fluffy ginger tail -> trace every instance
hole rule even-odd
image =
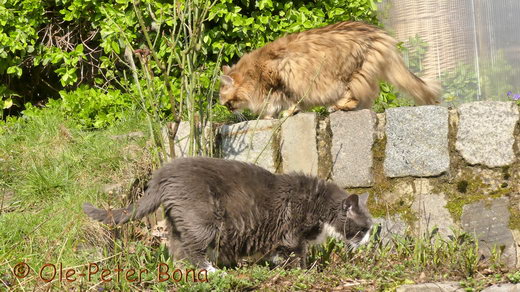
[[[436,80],[421,79],[411,72],[409,70],[405,65],[400,54],[396,51],[394,56],[391,57],[387,65],[386,78],[391,83],[396,86],[401,90],[406,92],[412,96],[418,105],[432,105],[440,103],[441,84]]]

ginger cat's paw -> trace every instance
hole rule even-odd
[[[329,113],[333,113],[339,110],[339,108],[335,105],[328,107],[327,110]]]

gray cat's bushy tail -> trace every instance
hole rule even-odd
[[[428,80],[419,78],[407,68],[398,50],[395,49],[393,53],[387,61],[385,76],[388,81],[399,88],[401,90],[406,92],[412,96],[418,105],[429,105],[438,104],[441,91],[441,86],[439,82],[435,80]]]
[[[159,190],[156,184],[151,184],[146,190],[143,196],[138,200],[136,204],[132,204],[125,208],[109,210],[100,209],[95,207],[89,203],[83,203],[83,211],[91,218],[106,224],[123,224],[129,221],[140,219],[158,209],[161,203]]]

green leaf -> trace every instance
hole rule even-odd
[[[15,76],[20,77],[22,74],[22,69],[20,67],[16,66],[12,66],[8,68],[6,72],[8,73],[6,74],[13,75],[17,75]]]
[[[13,102],[11,98],[7,98],[9,99],[3,101],[4,105],[3,103],[3,109],[9,109],[11,106],[12,108]]]
[[[117,42],[113,41],[111,43],[111,47],[115,53],[120,54],[120,48]]]
[[[83,53],[84,48],[83,45],[84,44],[81,44],[77,45],[74,51],[79,53]]]

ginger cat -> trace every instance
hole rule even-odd
[[[402,57],[396,46],[397,41],[380,28],[360,22],[341,22],[327,26],[285,36],[245,55],[232,67],[222,66],[223,73],[221,77],[220,98],[221,103],[233,111],[247,108],[265,118],[275,118],[283,110],[290,114],[316,106],[329,106],[331,111],[338,110],[352,110],[370,108],[379,94],[379,81],[387,81],[411,95],[418,105],[437,104],[441,89],[438,82],[426,82],[409,71],[406,67]]]

